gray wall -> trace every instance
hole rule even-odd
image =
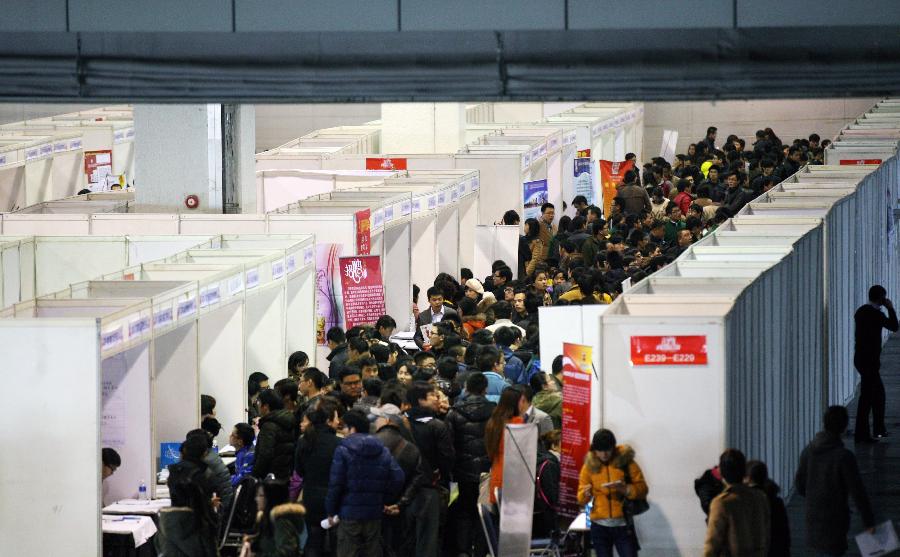
[[[654,102],[645,103],[644,121],[645,125],[643,151],[645,160],[659,154],[664,129],[678,130],[679,134],[676,153],[685,153],[689,144],[702,140],[709,125],[718,127],[717,146],[721,144],[728,135],[735,134],[752,144],[756,130],[770,126],[783,142],[817,133],[824,139],[831,139],[851,120],[867,110],[880,99],[868,98],[846,99],[768,100],[738,101]]]
[[[646,0],[427,0],[242,0],[115,0],[4,0],[0,31],[240,31],[335,31],[532,30],[654,28],[768,27],[882,25],[900,19],[900,2],[893,0],[685,0],[674,1]]]

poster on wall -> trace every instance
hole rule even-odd
[[[676,130],[664,130],[662,140],[660,152],[659,156],[670,163],[674,160],[677,142],[680,133]]]
[[[617,186],[623,182],[625,173],[634,168],[634,161],[615,161],[599,160],[600,174],[601,194],[603,205],[603,214],[606,218],[610,213],[613,200],[617,193]]]
[[[326,243],[316,245],[316,334],[317,344],[326,345],[326,333],[332,327],[342,325],[342,302],[340,294],[339,259],[341,251],[341,244]]]
[[[124,354],[117,354],[107,360],[104,364],[102,374],[101,399],[101,412],[100,427],[102,444],[106,447],[121,448],[125,446],[127,438],[127,407],[121,388],[127,372],[127,367]]]
[[[367,209],[355,212],[356,234],[356,251],[357,255],[367,255],[370,253],[371,239],[371,209]]]
[[[340,257],[341,283],[345,314],[345,328],[349,329],[360,324],[374,324],[385,312],[384,290],[382,280],[380,256],[370,256]]]
[[[591,158],[576,158],[574,161],[574,196],[581,195],[585,197],[589,205],[594,205],[594,195],[591,171]]]
[[[370,157],[366,159],[366,170],[379,170],[384,171],[407,170],[407,158],[391,158],[387,157],[383,158],[376,158]]]
[[[524,219],[540,217],[540,209],[543,204],[548,202],[549,197],[547,180],[535,180],[537,181],[524,182],[523,188]]]
[[[577,493],[580,470],[590,445],[592,350],[592,346],[568,343],[563,343],[563,397],[561,446],[560,463],[561,467],[560,486],[560,514],[572,518],[578,514]]]
[[[112,159],[112,150],[84,151],[84,170],[87,180],[87,187],[93,191],[105,191],[110,187],[107,185],[113,181],[117,181],[113,174]]]

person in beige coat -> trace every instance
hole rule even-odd
[[[540,228],[540,232],[538,238],[541,243],[541,253],[540,262],[545,261],[549,256],[555,258],[559,256],[549,254],[549,248],[551,240],[556,233],[553,223],[555,212],[554,204],[546,203],[541,206],[541,215],[539,220]]]
[[[770,514],[768,502],[765,494],[742,483],[746,473],[746,458],[739,450],[729,449],[720,456],[719,469],[726,488],[711,502],[706,540],[704,547],[704,557],[766,557],[768,553],[768,545],[770,537]]]

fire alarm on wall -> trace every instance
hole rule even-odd
[[[185,202],[185,206],[189,209],[196,209],[199,205],[199,196],[192,194],[186,197]]]

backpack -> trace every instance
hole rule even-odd
[[[530,381],[533,376],[541,372],[541,364],[540,360],[538,356],[533,355],[528,361],[525,365],[523,373],[524,377],[524,384],[526,385],[530,384]]]

